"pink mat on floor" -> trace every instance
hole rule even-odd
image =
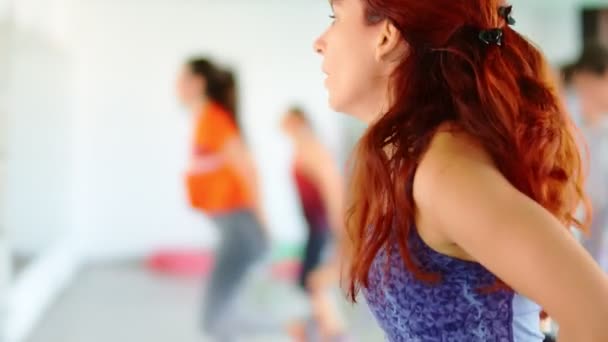
[[[154,271],[170,275],[179,276],[189,276],[204,277],[208,276],[212,268],[214,261],[214,255],[210,252],[174,250],[163,250],[153,253],[146,261],[147,266]],[[271,275],[278,280],[291,281],[295,281],[299,274],[301,266],[299,261],[295,260],[282,260],[272,264],[270,271]]]

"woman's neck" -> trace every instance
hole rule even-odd
[[[193,101],[189,107],[190,107],[190,111],[195,114],[198,114],[202,112],[209,103],[209,102],[206,98],[202,98],[194,101]]]

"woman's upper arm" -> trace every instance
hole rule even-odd
[[[416,199],[419,210],[430,211],[442,234],[515,290],[537,302],[553,316],[561,326],[571,331],[575,329],[605,329],[608,321],[608,279],[596,264],[559,221],[540,205],[514,188],[491,163],[477,160],[473,157],[451,157],[446,155],[421,166],[416,176],[416,185],[420,200]]]
[[[248,150],[242,139],[237,135],[235,135],[225,142],[222,149],[222,153],[229,164],[239,169],[241,169],[245,172],[252,167],[250,155]]]

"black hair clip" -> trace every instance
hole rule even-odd
[[[516,21],[511,15],[512,11],[512,6],[503,6],[499,7],[499,13],[500,17],[504,18],[504,19],[508,25],[515,25]]]
[[[502,29],[498,28],[495,29],[483,30],[479,33],[478,37],[481,41],[487,45],[494,45],[501,46],[502,44],[503,33]]]

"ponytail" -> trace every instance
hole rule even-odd
[[[197,76],[205,79],[207,85],[205,94],[200,94],[208,97],[213,101],[223,107],[231,116],[235,124],[238,125],[237,114],[237,89],[235,76],[232,71],[222,69],[213,64],[210,60],[203,58],[195,58],[190,60],[187,64],[193,74]]]

